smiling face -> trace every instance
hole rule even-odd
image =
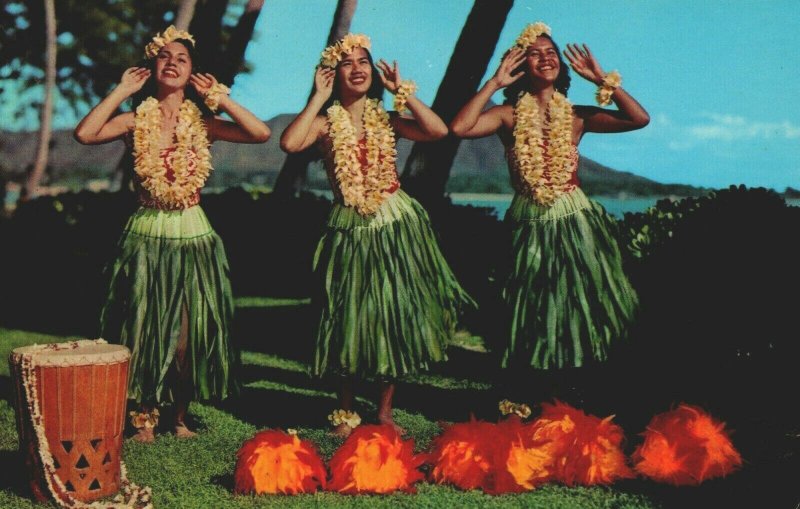
[[[560,58],[558,52],[553,43],[549,38],[539,36],[536,41],[527,48],[526,55],[526,64],[529,75],[533,81],[542,81],[548,83],[553,83],[558,76],[561,68]]]
[[[190,76],[192,72],[192,59],[188,49],[181,42],[173,41],[161,48],[156,58],[155,65],[155,75],[158,85],[171,88],[184,88],[188,82]]]
[[[366,94],[372,84],[372,63],[366,50],[359,47],[353,50],[350,54],[345,55],[339,63],[336,69],[336,75],[340,93],[342,96],[349,95],[361,95]]]

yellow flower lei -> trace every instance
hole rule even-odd
[[[335,68],[339,61],[341,61],[344,55],[351,53],[357,46],[369,50],[371,46],[371,42],[368,36],[361,34],[355,34],[349,33],[333,44],[325,48],[321,54],[320,65],[331,68]]]
[[[513,413],[524,419],[531,415],[531,410],[528,404],[511,402],[510,400],[504,399],[499,402],[499,409],[502,415],[508,415]]]
[[[570,183],[572,175],[572,105],[562,93],[555,92],[548,104],[545,121],[542,125],[538,104],[533,96],[526,92],[520,96],[514,111],[515,126],[513,132],[515,140],[513,153],[522,182],[535,200],[541,205],[550,206],[562,195],[572,190]],[[544,139],[545,132],[547,137],[546,144]]]
[[[361,424],[361,419],[358,413],[354,411],[347,411],[343,409],[337,409],[328,415],[328,419],[334,427],[343,424],[345,424],[354,429]]]
[[[190,41],[194,47],[195,41],[192,35],[185,31],[177,29],[174,25],[170,25],[163,33],[157,33],[149,44],[145,47],[145,55],[147,59],[157,56],[161,48],[167,44],[175,40],[181,39]]]
[[[621,74],[615,70],[608,73],[604,78],[601,85],[598,88],[596,95],[597,103],[602,106],[610,105],[612,101],[612,96],[616,89],[621,86]]]
[[[394,109],[399,113],[406,111],[406,105],[408,98],[416,92],[417,86],[415,82],[410,80],[402,80],[399,85],[394,98]]]
[[[134,126],[134,147],[135,171],[140,178],[142,187],[157,201],[172,209],[188,208],[198,190],[202,188],[211,170],[209,143],[206,128],[200,111],[192,101],[185,99],[180,107],[175,132],[177,140],[177,149],[172,160],[174,182],[170,182],[166,176],[166,169],[162,163],[160,154],[161,126],[161,114],[158,100],[150,96],[140,104],[136,111]],[[189,172],[189,158],[196,156],[196,167],[193,172]]]
[[[358,157],[359,150],[355,127],[348,111],[337,101],[327,110],[327,117],[334,158],[335,174],[345,205],[356,209],[359,214],[366,216],[374,214],[389,195],[387,191],[397,180],[395,164],[396,157],[395,136],[389,122],[389,116],[378,99],[367,99],[363,115],[363,125],[366,136],[367,158],[367,168],[363,171]]]

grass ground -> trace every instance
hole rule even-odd
[[[123,453],[132,481],[152,487],[156,508],[362,507],[371,509],[395,507],[460,507],[576,509],[638,509],[662,507],[755,507],[796,509],[793,467],[797,466],[798,435],[779,427],[772,435],[755,438],[744,436],[746,465],[742,473],[695,488],[671,488],[643,480],[628,481],[609,487],[571,488],[550,484],[530,493],[492,497],[476,491],[464,492],[450,487],[420,483],[417,495],[349,496],[327,493],[299,496],[233,496],[232,491],[235,454],[242,443],[258,430],[269,427],[296,428],[301,436],[315,442],[326,459],[341,443],[329,434],[325,417],[336,405],[334,382],[329,380],[317,381],[308,377],[303,350],[293,351],[290,344],[275,349],[251,339],[243,356],[244,394],[218,405],[192,404],[189,417],[200,432],[198,439],[181,441],[168,434],[160,434],[154,445],[143,445],[126,438]],[[482,362],[480,341],[462,333],[447,370],[410,378],[399,384],[395,419],[414,439],[418,450],[423,450],[439,432],[438,420],[466,420],[470,409],[493,407],[498,399],[497,387],[491,378],[478,376]],[[10,509],[39,507],[25,495],[26,479],[19,456],[8,366],[0,362],[0,472],[0,507]],[[0,357],[7,358],[12,349],[26,344],[65,341],[71,337],[0,328]],[[642,416],[621,422],[628,432],[628,453],[637,443],[635,435],[656,403],[644,401],[639,409],[612,395],[608,406],[627,405],[618,412]],[[289,310],[305,303],[267,299],[240,299],[237,304],[241,312]],[[369,392],[357,402],[367,422],[375,415]],[[587,409],[604,408],[605,403],[588,398]],[[746,445],[753,440],[762,440],[761,448]],[[745,434],[750,434],[749,421],[743,421]],[[781,493],[771,491],[773,481]],[[766,427],[753,424],[760,431]],[[752,500],[764,502],[753,506]]]

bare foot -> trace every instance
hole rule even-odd
[[[344,439],[346,438],[353,432],[353,428],[346,423],[342,423],[335,427],[333,431],[329,432],[334,436]]]
[[[175,437],[183,439],[188,438],[193,438],[197,436],[197,433],[192,431],[183,423],[175,424]]]
[[[391,425],[400,436],[404,435],[406,433],[405,429],[404,429],[395,423],[391,414],[378,414],[378,421],[382,424],[386,424]]]
[[[144,428],[139,428],[137,432],[132,438],[134,440],[141,443],[154,443],[155,441],[154,432],[153,428],[142,427]]]

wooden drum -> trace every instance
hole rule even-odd
[[[130,354],[125,346],[108,344],[101,340],[82,340],[65,343],[22,347],[13,350],[9,360],[15,387],[16,411],[21,453],[30,472],[31,486],[34,496],[41,501],[48,500],[51,494],[57,498],[72,498],[86,502],[114,494],[120,489],[120,466],[127,391],[127,377]]]

